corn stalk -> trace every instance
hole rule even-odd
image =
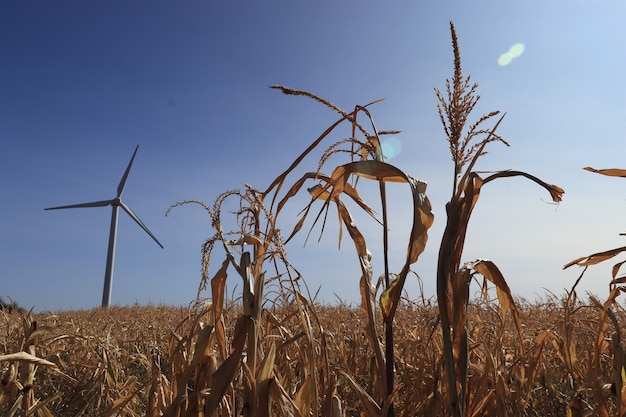
[[[461,261],[467,229],[472,212],[478,200],[483,185],[498,178],[514,176],[523,176],[545,188],[555,202],[559,202],[564,191],[559,187],[548,184],[524,172],[507,170],[494,173],[484,179],[473,169],[479,157],[485,154],[485,148],[488,143],[498,141],[508,145],[495,131],[505,116],[500,117],[492,129],[482,129],[483,123],[500,113],[496,111],[482,116],[465,131],[466,123],[479,98],[476,94],[477,84],[470,85],[470,77],[463,78],[457,37],[454,24],[450,21],[454,59],[454,76],[452,82],[446,79],[447,97],[435,89],[439,101],[438,110],[449,144],[454,164],[453,198],[446,205],[447,221],[440,246],[437,270],[437,295],[443,338],[443,355],[450,412],[453,417],[461,417],[465,415],[468,372],[468,343],[466,310],[469,299],[470,274],[461,271]],[[492,262],[476,261],[471,268],[494,284],[498,292],[498,297],[503,309],[513,311],[518,332],[520,324],[510,290],[499,270]]]
[[[277,349],[270,349],[271,355],[263,357],[259,347],[258,332],[265,281],[264,264],[272,263],[276,271],[283,270],[272,280],[291,285],[292,302],[297,306],[305,338],[310,347],[307,359],[309,364],[308,375],[293,401],[297,410],[304,415],[319,415],[321,410],[327,411],[337,409],[334,391],[335,378],[331,375],[328,366],[317,368],[318,357],[309,312],[313,310],[295,282],[301,276],[287,260],[285,246],[302,228],[314,204],[321,201],[322,205],[311,228],[322,218],[325,226],[326,216],[331,204],[336,205],[339,222],[339,244],[345,227],[355,246],[362,272],[360,284],[363,309],[367,316],[366,331],[374,351],[377,379],[372,395],[379,411],[388,415],[393,414],[394,373],[393,320],[410,267],[424,250],[427,238],[427,231],[433,220],[429,201],[425,194],[426,184],[409,176],[394,166],[384,162],[379,135],[396,132],[377,131],[367,107],[379,101],[357,107],[349,114],[328,101],[308,92],[280,86],[272,86],[286,94],[306,96],[320,102],[340,114],[340,118],[328,128],[282,173],[263,192],[247,185],[245,192],[236,190],[228,191],[219,196],[212,209],[196,199],[175,204],[196,203],[202,205],[212,218],[212,225],[216,232],[204,245],[203,262],[204,277],[197,294],[205,287],[211,254],[216,243],[221,242],[227,254],[227,259],[211,283],[214,301],[219,301],[214,310],[216,327],[220,321],[223,287],[229,263],[243,279],[243,300],[244,316],[251,319],[248,336],[245,374],[243,416],[262,416],[269,412],[272,375],[271,369]],[[376,215],[356,191],[357,178],[377,181],[383,210],[383,254],[386,286],[381,298],[381,305],[385,329],[385,346],[384,353],[377,331],[375,293],[372,283],[373,271],[370,252],[363,236],[342,198],[348,198],[367,214],[375,219]],[[388,257],[386,182],[399,182],[408,184],[413,197],[414,213],[406,261],[393,283],[390,277]],[[329,146],[322,154],[316,171],[304,174],[283,192],[283,187],[296,167],[333,132],[335,128],[345,122],[351,125],[351,136]],[[316,183],[307,189],[311,199],[289,236],[284,240],[277,225],[277,220],[286,204],[304,188],[309,180]],[[221,216],[223,202],[231,196],[240,198],[240,209],[236,214],[239,230],[224,232]],[[322,174],[322,169],[332,155],[349,154],[351,162],[335,167],[330,175]],[[364,114],[371,125],[373,134],[356,121],[359,114]],[[282,395],[274,394],[276,403],[287,401]],[[220,342],[220,351],[225,352],[225,342]],[[252,255],[244,245],[253,248]],[[229,238],[238,234],[238,240]],[[326,340],[322,330],[321,341]],[[366,391],[355,387],[358,393]],[[325,358],[325,352],[321,352],[321,359]],[[242,256],[237,263],[237,253]],[[320,402],[320,392],[325,393]],[[219,282],[219,289],[213,284]]]

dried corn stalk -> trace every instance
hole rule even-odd
[[[496,111],[486,114],[466,129],[466,123],[479,98],[476,94],[477,84],[470,84],[470,77],[463,78],[458,43],[454,25],[450,21],[454,58],[454,74],[452,82],[446,80],[447,96],[435,89],[439,102],[438,108],[441,121],[448,140],[454,164],[454,176],[452,198],[446,205],[447,221],[439,252],[437,272],[437,294],[444,344],[444,363],[450,412],[455,417],[464,417],[467,403],[468,356],[467,317],[465,312],[469,297],[470,274],[461,270],[461,260],[467,229],[472,212],[478,200],[483,185],[498,178],[514,176],[523,176],[546,188],[555,202],[560,202],[563,191],[560,187],[548,184],[525,172],[507,170],[494,173],[484,179],[473,170],[478,159],[486,153],[485,148],[488,143],[497,141],[509,145],[495,132],[503,117],[502,115],[493,128],[487,129],[482,127],[484,123],[500,113]],[[520,324],[508,285],[493,263],[476,262],[473,269],[495,284],[502,307],[513,312],[518,330]]]

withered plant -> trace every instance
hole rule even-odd
[[[295,404],[302,414],[325,415],[332,409],[337,375],[328,368],[324,350],[315,350],[316,337],[311,317],[316,318],[307,295],[300,286],[300,273],[287,259],[285,244],[299,232],[318,201],[321,205],[311,228],[321,219],[323,232],[331,204],[335,206],[339,220],[339,242],[345,227],[355,247],[361,268],[361,306],[367,317],[365,329],[374,352],[376,375],[375,385],[366,390],[348,373],[341,373],[355,388],[369,416],[393,413],[394,377],[394,356],[393,321],[410,268],[425,248],[427,232],[433,221],[430,204],[425,194],[426,184],[406,174],[396,167],[385,162],[379,136],[392,132],[378,131],[367,107],[375,103],[357,107],[349,113],[320,97],[308,92],[280,86],[272,86],[286,94],[305,96],[321,103],[339,114],[339,119],[328,128],[282,173],[263,192],[247,184],[244,191],[229,191],[219,196],[211,208],[199,201],[186,201],[175,204],[198,203],[209,213],[215,233],[204,245],[203,253],[205,273],[208,269],[215,244],[220,244],[226,252],[226,258],[218,272],[211,280],[212,304],[211,312],[223,364],[216,372],[221,374],[220,387],[233,383],[243,351],[243,336],[247,334],[245,370],[241,384],[244,388],[242,409],[244,415],[265,415],[270,412],[272,402],[279,404],[292,400],[277,391],[272,392],[268,387],[279,377],[273,369],[275,357],[294,341],[284,339],[263,352],[258,333],[266,284],[273,282],[295,307],[301,322],[308,376],[298,384],[298,397],[306,400]],[[373,279],[372,252],[343,199],[349,199],[367,214],[375,218],[375,213],[357,192],[358,179],[372,180],[378,183],[382,213],[383,250],[385,289],[380,300],[385,333],[384,344],[380,343]],[[386,182],[407,183],[412,196],[413,216],[405,263],[393,280],[389,268],[388,251]],[[221,326],[226,276],[230,265],[243,279],[243,312],[237,333],[239,344],[230,355],[226,355],[226,340]],[[290,234],[284,239],[276,223],[285,206],[311,182],[307,190],[311,198]],[[322,151],[316,171],[309,172],[290,182],[294,169],[343,123],[350,125],[350,137],[336,141]],[[238,198],[240,207],[236,214],[238,229],[225,231],[222,220],[224,202],[231,197]],[[216,399],[203,405],[207,413],[213,412],[227,390],[205,387]],[[335,155],[348,155],[349,162],[332,168],[330,174],[324,173],[328,161]],[[325,335],[322,327],[318,324],[320,343],[324,346]],[[358,120],[363,114],[371,130],[366,129]],[[200,289],[208,285],[206,273]],[[219,372],[228,362],[228,371]],[[273,274],[267,277],[267,268],[271,268]]]
[[[439,103],[438,109],[450,149],[454,166],[452,197],[446,205],[447,221],[440,247],[437,270],[437,295],[443,338],[443,353],[449,410],[454,417],[463,417],[471,406],[467,391],[470,347],[468,343],[467,324],[467,308],[472,278],[477,273],[495,285],[502,312],[502,321],[506,320],[506,312],[511,310],[518,333],[521,323],[509,286],[497,266],[489,260],[477,260],[468,262],[461,266],[461,260],[467,230],[471,214],[478,200],[481,188],[484,184],[502,177],[523,176],[545,188],[550,194],[554,202],[560,202],[563,191],[560,187],[548,184],[525,172],[508,170],[495,172],[483,178],[474,169],[478,159],[486,153],[485,148],[490,142],[498,142],[509,145],[495,132],[504,116],[500,117],[492,128],[484,128],[485,124],[500,113],[496,111],[484,115],[467,127],[470,114],[480,98],[476,93],[478,85],[470,83],[470,76],[464,77],[462,73],[460,53],[454,24],[450,22],[454,60],[454,73],[452,81],[446,80],[446,95],[435,89]],[[524,371],[523,365],[520,369],[522,380]]]

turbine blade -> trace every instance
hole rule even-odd
[[[80,208],[97,207],[101,207],[109,205],[111,205],[116,201],[114,200],[104,200],[102,201],[92,202],[76,204],[72,205],[61,206],[46,208],[43,210],[69,209],[67,208]]]
[[[117,191],[117,197],[120,198],[123,192],[125,185],[127,179],[137,152],[139,147],[139,145],[137,145],[125,172],[118,186]]]
[[[120,205],[126,212],[145,232],[149,234],[149,235],[161,248],[165,248],[163,246],[158,240],[150,231],[133,211],[127,206],[122,202],[120,202]]]

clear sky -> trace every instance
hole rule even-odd
[[[429,184],[428,193],[436,217],[426,252],[413,268],[421,277],[426,298],[434,294],[436,257],[452,186],[452,163],[436,109],[435,86],[443,90],[453,68],[448,21],[455,21],[465,73],[478,83],[481,97],[475,116],[497,109],[508,112],[498,132],[513,146],[493,145],[477,167],[481,170],[518,169],[565,188],[564,202],[551,206],[546,191],[518,177],[486,184],[472,218],[463,261],[488,257],[500,267],[514,292],[531,300],[570,288],[582,269],[561,270],[564,264],[577,257],[624,245],[626,179],[610,178],[583,171],[584,166],[626,168],[625,4],[622,0],[505,2],[499,1],[291,1],[105,1],[2,1],[0,10],[0,294],[36,311],[100,306],[110,219],[110,208],[43,211],[45,207],[111,199],[136,145],[140,146],[122,198],[166,247],[162,250],[124,212],[120,212],[112,304],[143,303],[186,304],[194,298],[200,278],[200,247],[212,233],[209,216],[198,206],[181,206],[165,217],[166,208],[183,199],[199,199],[211,204],[218,193],[249,183],[262,190],[337,117],[329,110],[303,97],[289,97],[267,87],[276,83],[313,92],[346,109],[384,97],[371,110],[378,129],[398,129],[402,151],[389,162]],[[323,301],[357,301],[360,270],[349,241],[337,252],[335,216],[331,216],[321,243],[312,238],[304,249],[302,239],[287,247],[291,262],[303,271],[310,286]],[[404,256],[411,210],[405,188],[392,187],[392,270],[399,270]],[[578,291],[606,295],[612,262],[589,270]],[[363,223],[375,259],[380,259],[379,226]],[[406,288],[409,298],[421,297],[417,280],[410,275]],[[241,285],[233,271],[228,286],[235,294]],[[212,272],[223,260],[217,255]]]

